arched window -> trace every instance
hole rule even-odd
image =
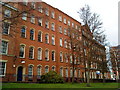
[[[19,56],[20,58],[24,58],[25,56],[25,46],[24,45],[20,45],[20,49]]]
[[[63,68],[61,66],[60,70],[60,74],[63,78]]]
[[[29,58],[32,59],[34,58],[34,49],[35,48],[31,47],[29,49]]]
[[[56,37],[52,36],[52,45],[55,45],[55,38]]]
[[[45,34],[45,43],[48,44],[49,42],[49,35],[47,34]]]
[[[38,60],[42,60],[42,49],[40,48],[38,48]]]
[[[68,41],[64,40],[64,47],[67,48],[67,42]]]
[[[64,53],[60,52],[60,62],[63,62],[63,54]]]
[[[68,77],[68,68],[66,68],[65,71],[65,76]]]
[[[28,70],[28,78],[32,78],[33,74],[33,65],[29,65]]]
[[[24,38],[26,37],[26,29],[27,28],[23,27],[21,29],[21,37]]]
[[[40,67],[42,66],[38,66],[37,69],[37,78],[41,79],[40,78],[42,74],[41,73],[42,68]]]
[[[34,30],[32,28],[30,31],[30,40],[34,40]]]
[[[52,61],[55,61],[55,51],[52,51]]]
[[[70,72],[70,77],[74,76],[73,75],[73,71],[71,67]]]
[[[48,73],[49,71],[49,67],[47,66],[45,66],[45,73]]]
[[[55,71],[55,66],[52,66],[52,71]]]
[[[45,60],[48,61],[49,59],[49,51],[47,50],[45,50]]]
[[[38,33],[38,41],[41,42],[42,42],[42,32],[40,30]]]

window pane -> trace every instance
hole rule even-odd
[[[4,22],[3,25],[3,32],[1,33],[6,34],[8,34],[9,30],[8,32],[10,25],[10,24],[6,22]]]
[[[7,50],[8,42],[4,41],[2,41],[2,54],[7,54]]]

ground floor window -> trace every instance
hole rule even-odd
[[[6,62],[0,62],[0,76],[5,76],[6,70]]]

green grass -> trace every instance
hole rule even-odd
[[[40,84],[36,83],[38,84],[34,83],[3,83],[2,86],[2,88],[118,88],[118,83],[104,83],[106,84],[100,83],[92,83],[91,84],[90,83],[91,87],[86,87],[86,83],[77,83],[73,84],[69,83],[59,84]]]

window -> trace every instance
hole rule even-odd
[[[68,58],[67,53],[63,54],[65,55],[65,62],[68,63]]]
[[[60,38],[60,45],[62,48],[62,38]]]
[[[54,31],[55,31],[55,24],[53,22],[51,25],[51,30]]]
[[[74,76],[77,77],[77,71],[78,70],[74,69]]]
[[[64,24],[66,24],[66,18],[64,18]]]
[[[52,61],[55,61],[55,51],[52,51]]]
[[[80,57],[78,57],[78,64],[80,64]]]
[[[41,26],[42,26],[42,19],[40,17],[38,20],[38,25]]]
[[[2,54],[7,54],[8,46],[8,42],[6,41],[2,41]]]
[[[38,33],[38,42],[42,42],[42,32],[40,30]]]
[[[52,45],[55,45],[55,38],[56,37],[52,36]]]
[[[28,68],[28,78],[32,78],[33,74],[33,65],[30,65]]]
[[[49,61],[49,51],[47,50],[45,50],[45,60],[48,61]]]
[[[48,44],[49,42],[49,35],[47,34],[45,34],[45,43]]]
[[[55,18],[55,16],[54,12],[51,12],[51,18]]]
[[[70,21],[68,19],[68,26],[70,26]]]
[[[64,35],[67,35],[67,31],[64,27]]]
[[[62,21],[62,16],[59,16],[59,21]]]
[[[21,37],[24,38],[26,37],[26,29],[27,28],[23,27],[21,29]]]
[[[34,57],[34,49],[35,48],[31,47],[29,49],[29,59],[33,59]]]
[[[36,16],[32,15],[30,21],[31,23],[35,23],[35,17]]]
[[[77,64],[76,57],[74,54],[74,64]]]
[[[31,2],[31,8],[34,9],[35,9],[35,2]]]
[[[34,40],[34,30],[32,28],[30,31],[30,40]]]
[[[72,27],[74,27],[74,23],[72,23]]]
[[[22,14],[22,18],[23,20],[27,20],[27,13],[25,12],[23,13]]]
[[[38,48],[38,60],[42,60],[42,49],[40,48]]]
[[[6,70],[6,62],[0,62],[0,76],[5,76]]]
[[[67,42],[68,41],[64,40],[64,47],[67,48]]]
[[[72,63],[72,55],[70,55],[70,63]]]
[[[39,80],[42,74],[41,73],[42,68],[41,70],[41,66],[38,66],[37,69],[37,77]]]
[[[49,67],[47,66],[45,66],[45,73],[48,73],[49,71]]]
[[[60,52],[60,62],[63,62],[63,54],[64,53]]]
[[[20,58],[24,58],[25,56],[25,45],[20,45],[20,49],[19,56]]]
[[[3,32],[1,33],[5,34],[9,34],[10,26],[10,24],[6,22],[4,22],[3,25]]]
[[[59,26],[59,32],[62,33],[62,28],[63,27]]]
[[[70,72],[70,77],[74,76],[73,75],[73,71],[71,67]]]
[[[43,12],[42,7],[42,5],[40,5],[38,6],[38,10],[41,14]]]
[[[28,0],[23,0],[23,5],[27,5],[28,4]]]
[[[66,68],[65,71],[65,76],[68,77],[68,68]]]
[[[52,66],[52,71],[55,71],[55,66]]]
[[[49,22],[47,20],[45,23],[45,28],[49,28]]]
[[[45,12],[45,13],[48,17],[49,15],[49,11],[46,7]]]
[[[61,66],[60,70],[60,74],[63,78],[63,68]]]
[[[78,76],[80,79],[80,68],[78,71]]]
[[[7,9],[7,10],[4,11],[4,17],[11,17],[11,11]]]

